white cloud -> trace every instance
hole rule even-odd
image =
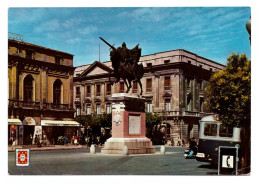
[[[96,26],[90,25],[91,26],[87,26],[82,28],[78,28],[77,32],[80,34],[89,34],[97,31],[98,30]]]
[[[79,38],[71,38],[73,39],[68,39],[65,41],[69,44],[74,44],[81,41],[81,39]]]
[[[136,20],[143,21],[157,22],[161,21],[165,19],[169,16],[169,11],[164,11],[164,8],[150,8],[144,7],[146,8],[139,8],[132,10],[134,11],[128,11],[122,12],[117,16],[120,17],[127,16]]]
[[[60,20],[55,19],[53,20],[42,22],[42,23],[38,25],[36,23],[34,30],[34,31],[39,33],[41,32],[56,31],[60,30],[61,29],[61,25],[59,21]]]

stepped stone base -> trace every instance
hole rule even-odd
[[[147,138],[109,138],[105,143],[104,147],[101,151],[102,154],[119,154],[123,155],[123,150],[124,146],[127,146],[128,150],[128,155],[135,154],[142,154],[155,153],[155,149],[152,145],[152,142]]]

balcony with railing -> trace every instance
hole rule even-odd
[[[170,90],[172,88],[169,86],[164,86],[164,90]]]
[[[146,92],[149,93],[153,92],[152,91],[152,88],[146,88]]]
[[[166,117],[165,116],[169,117],[176,116],[180,116],[195,117],[199,117],[201,118],[206,116],[213,115],[213,113],[200,112],[190,111],[182,111],[184,112],[178,111],[163,111],[161,112],[157,112],[158,115],[162,116]]]
[[[33,109],[42,109],[59,110],[74,110],[72,105],[66,104],[57,104],[44,102],[42,105],[42,108],[40,102],[36,101],[26,101],[10,99],[8,101],[8,107],[13,108]]]
[[[202,97],[204,96],[204,91],[203,90],[199,90],[199,96]]]
[[[43,105],[43,109],[47,109],[58,110],[73,110],[73,106],[68,104],[62,104],[50,103],[44,102]]]
[[[8,106],[10,107],[21,108],[19,107],[26,108],[39,109],[40,107],[40,102],[34,101],[25,101],[19,100],[9,99],[8,102]]]

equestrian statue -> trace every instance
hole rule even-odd
[[[143,65],[138,63],[141,56],[141,48],[139,48],[139,44],[138,44],[132,49],[128,49],[125,42],[122,43],[122,47],[115,48],[115,47],[111,45],[106,41],[103,38],[99,37],[102,41],[108,45],[112,50],[110,52],[110,59],[112,62],[112,66],[114,70],[114,72],[112,76],[116,79],[114,83],[119,83],[121,77],[126,85],[127,89],[126,93],[130,92],[129,91],[132,87],[132,81],[137,81],[141,89],[140,96],[143,93],[141,79],[143,76],[144,72]]]

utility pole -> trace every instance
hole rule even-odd
[[[100,43],[99,45],[99,63],[100,61]]]

